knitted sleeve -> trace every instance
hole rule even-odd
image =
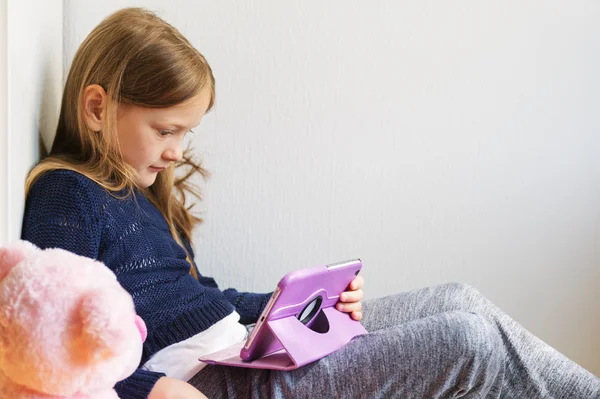
[[[240,292],[232,288],[230,288],[223,291],[225,297],[234,307],[236,311],[240,316],[240,323],[246,325],[256,323],[272,294],[272,293],[263,294],[259,293]],[[199,274],[198,277],[199,282],[206,288],[219,290],[218,286],[214,279],[209,277],[203,276]]]
[[[82,256],[98,259],[100,242],[100,213],[98,205],[98,198],[94,198],[88,185],[95,183],[74,172],[57,170],[44,173],[33,186],[28,194],[22,228],[21,238],[30,242],[43,249],[50,248],[62,248]]]
[[[51,171],[42,175],[32,188],[28,196],[22,229],[22,239],[26,240],[43,249],[48,248],[61,248],[82,256],[98,259],[100,248],[100,237],[102,225],[101,214],[104,192],[102,188],[92,181],[72,171]],[[117,384],[116,389],[121,399],[146,399],[156,382],[163,374],[138,369],[133,375]]]
[[[238,292],[236,289],[230,288],[223,291],[224,296],[234,307],[236,311],[240,316],[240,323],[247,325],[254,323],[258,320],[272,293],[261,294],[245,292]],[[213,278],[201,275],[195,262],[194,257],[194,252],[189,242],[182,240],[185,248],[193,262],[193,266],[197,271],[199,283],[206,287],[212,289],[220,289]]]
[[[224,291],[223,292],[228,301],[233,304],[236,310],[240,315],[240,323],[247,325],[248,324],[256,323],[272,294],[273,293],[264,294],[260,294],[244,292],[239,292],[236,290],[231,288]]]
[[[118,383],[115,387],[115,389],[120,399],[146,399],[159,378],[164,376],[166,374],[149,371],[139,368],[128,378]]]

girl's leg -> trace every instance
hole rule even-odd
[[[503,349],[502,339],[495,328],[482,317],[471,313],[458,311],[434,315],[387,328],[356,338],[341,349],[318,361],[292,371],[270,371],[218,366],[207,366],[189,382],[210,398],[448,398],[498,398],[504,378],[506,356]]]
[[[504,350],[507,355],[506,379],[502,391],[502,396],[508,398],[600,398],[600,379],[576,364],[529,332],[509,317],[473,288],[465,284],[453,283],[416,290],[392,296],[365,301],[363,315],[363,324],[368,331],[375,331],[444,312],[461,310],[475,313],[482,316],[493,325],[502,338]]]

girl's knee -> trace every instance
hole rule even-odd
[[[502,338],[498,329],[483,316],[473,313],[462,311],[458,311],[449,313],[453,323],[452,330],[455,335],[454,339],[457,343],[457,349],[469,358],[488,359],[485,361],[501,361],[504,357],[504,348]]]
[[[478,313],[483,313],[483,309],[486,305],[487,301],[477,289],[465,283],[457,282],[452,282],[438,286],[439,296],[443,298],[448,311],[462,311]]]
[[[452,282],[443,284],[438,287],[443,290],[453,294],[463,296],[474,296],[481,295],[479,291],[475,288],[467,283],[459,282]]]
[[[499,391],[506,368],[506,352],[502,338],[498,329],[483,316],[473,313],[460,311],[448,313],[453,318],[455,333],[453,341],[457,344],[454,348],[455,364],[467,378],[462,381],[461,389],[465,392],[480,389],[484,392]]]

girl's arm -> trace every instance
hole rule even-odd
[[[223,291],[222,292],[226,300],[232,304],[237,312],[240,316],[240,323],[246,325],[256,323],[272,294],[273,293],[268,293],[262,294],[258,293],[240,292],[232,288],[230,288]],[[214,279],[203,276],[198,273],[198,281],[206,288],[211,289],[220,290]]]
[[[240,323],[245,324],[249,324],[256,323],[272,294],[273,293],[261,294],[243,292],[239,292],[234,289],[226,289],[223,293],[228,301],[233,304],[238,314],[240,314]]]
[[[207,399],[205,395],[189,384],[183,381],[166,377],[162,377],[157,382],[147,398],[150,399]]]
[[[82,256],[98,259],[100,248],[102,196],[96,194],[104,192],[94,187],[92,181],[83,178],[71,171],[58,170],[44,173],[33,186],[28,196],[22,229],[22,239],[28,241],[41,248],[61,248]],[[116,389],[121,399],[146,399],[156,383],[164,374],[138,369],[133,375],[117,384]]]
[[[240,323],[247,325],[254,323],[258,320],[272,293],[261,294],[245,292],[238,292],[236,289],[230,288],[222,291],[225,297],[234,307],[236,311],[240,316]],[[220,290],[214,279],[210,277],[202,276],[194,260],[194,252],[189,242],[182,240],[183,244],[193,263],[192,267],[194,267],[198,276],[198,280],[203,286],[207,288]]]
[[[247,325],[249,324],[256,323],[272,294],[272,293],[261,294],[257,293],[239,292],[236,289],[230,288],[223,291],[222,292],[225,297],[234,307],[236,311],[240,316],[240,323]],[[220,290],[214,279],[203,276],[198,273],[198,280],[205,288]]]
[[[162,392],[162,388],[156,388],[159,382],[165,378],[165,374],[161,373],[153,372],[139,368],[131,376],[116,384],[115,389],[120,399],[154,399],[152,395],[153,392]],[[165,399],[176,398],[175,396],[156,396],[156,399]]]
[[[98,259],[101,239],[100,213],[102,198],[94,194],[97,190],[92,190],[90,186],[96,184],[82,177],[74,172],[65,170],[54,170],[43,174],[33,186],[28,194],[23,221],[21,238],[30,242],[42,249],[51,248],[61,248],[82,256]]]

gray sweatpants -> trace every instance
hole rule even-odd
[[[446,284],[366,301],[363,305],[363,325],[371,334],[358,337],[341,349],[318,361],[293,371],[270,371],[208,365],[189,382],[210,398],[478,398],[569,398],[600,399],[600,379],[568,359],[523,328],[471,287],[463,284]]]

